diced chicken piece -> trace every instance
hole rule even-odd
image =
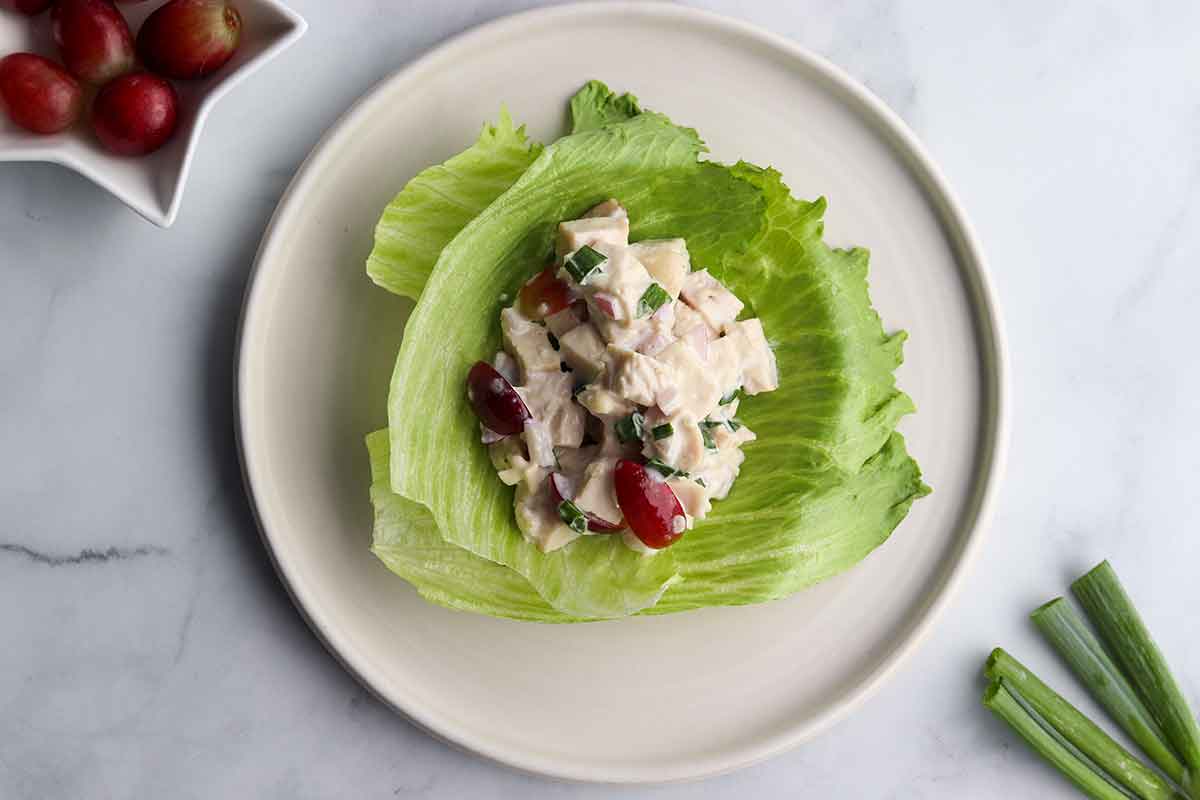
[[[690,268],[690,261],[685,239],[647,240],[630,245],[630,249],[638,260],[643,264],[654,280],[660,284],[674,300],[678,297]]]
[[[726,336],[709,343],[707,362],[712,379],[718,386],[722,396],[727,395],[740,387],[742,382],[741,357],[739,350],[739,339]]]
[[[778,389],[778,372],[775,356],[767,343],[760,319],[754,318],[738,322],[729,328],[726,338],[733,340],[740,359],[741,383],[746,393],[752,395]]]
[[[742,450],[738,448],[729,448],[708,453],[701,468],[693,473],[693,477],[699,477],[705,482],[707,491],[711,498],[719,500],[726,498],[738,474],[745,456]]]
[[[680,394],[674,392],[674,377],[664,363],[658,359],[612,345],[607,349],[612,362],[612,371],[609,381],[611,389],[619,395],[635,403],[648,406],[658,404],[666,411],[670,411],[661,401],[660,396],[667,393]]]
[[[721,330],[734,321],[744,306],[740,300],[706,270],[700,270],[687,275],[680,295],[685,302],[699,313],[713,330]]]
[[[606,421],[600,436],[600,455],[613,458],[636,458],[641,450],[641,442],[622,442],[615,430],[615,421]]]
[[[617,462],[615,458],[602,458],[595,461],[586,468],[583,483],[574,501],[580,509],[594,514],[604,520],[616,523],[623,518],[617,502],[614,485],[613,472]]]
[[[708,419],[716,421],[733,419],[735,417],[740,406],[740,397],[735,397],[728,403],[719,405],[716,409],[709,413]]]
[[[627,350],[636,350],[653,335],[654,331],[648,319],[633,320],[627,324],[623,321],[613,320],[600,315],[592,316],[592,323],[605,343],[615,345]]]
[[[536,373],[560,371],[560,358],[549,342],[545,328],[532,322],[510,307],[501,311],[501,325],[505,349],[515,357],[521,368],[522,383],[528,382],[530,376]]]
[[[620,219],[627,219],[628,215],[626,209],[615,199],[609,199],[597,205],[588,211],[583,218],[610,217]]]
[[[546,327],[551,333],[560,338],[568,332],[580,325],[582,321],[578,312],[573,307],[569,306],[568,307],[554,314],[545,317]]]
[[[515,436],[508,436],[488,446],[488,453],[494,468],[499,471],[517,467],[523,467],[529,463],[524,456],[521,439]]]
[[[580,391],[577,397],[578,403],[594,416],[609,419],[624,417],[636,410],[635,405],[614,392],[596,384],[591,384]]]
[[[503,484],[509,486],[515,486],[521,482],[521,472],[513,468],[499,470],[497,474]]]
[[[519,484],[516,492],[515,515],[517,523],[526,539],[538,546],[541,551],[548,552],[559,549],[577,538],[579,534],[567,527],[561,520],[554,505],[553,498],[546,481],[542,480],[536,487],[532,488],[524,483]]]
[[[677,341],[658,355],[657,360],[668,368],[666,372],[670,379],[671,391],[658,393],[658,404],[667,415],[686,414],[695,419],[702,419],[718,404],[722,394],[719,386],[710,373],[710,366],[700,359],[691,346],[682,341]]]
[[[707,454],[699,425],[692,416],[675,416],[670,421],[673,431],[671,436],[651,441],[645,448],[647,456],[656,457],[674,468],[690,472],[701,467]]]
[[[512,384],[516,384],[520,382],[519,366],[513,357],[503,350],[499,350],[496,354],[493,360],[492,364],[495,369]]]
[[[723,424],[711,428],[710,433],[715,443],[719,449],[723,449],[739,447],[748,442],[754,441],[758,438],[753,431],[744,425],[739,425],[736,430],[727,425]]]
[[[546,468],[527,462],[523,468],[515,468],[518,473],[519,480],[517,485],[524,486],[527,490],[531,492],[535,491],[545,483],[550,471]]]
[[[594,316],[602,316],[619,322],[628,327],[642,319],[638,314],[641,297],[654,281],[645,267],[632,253],[628,247],[598,243],[595,248],[607,257],[600,269],[589,278],[583,289],[588,297],[590,313]],[[607,308],[612,304],[616,308]],[[603,298],[604,303],[597,302]]]
[[[586,245],[601,250],[597,245],[606,245],[625,248],[628,242],[629,222],[627,218],[605,217],[596,217],[562,222],[558,226],[556,245],[556,256],[561,259]]]
[[[632,348],[643,354],[652,356],[656,355],[675,341],[676,337],[673,332],[677,302],[669,302],[660,307],[645,323],[648,327],[648,333]]]
[[[676,311],[679,304],[674,302],[665,303],[649,317],[649,324],[656,330],[673,335],[673,331],[676,317]]]
[[[669,478],[667,482],[675,494],[688,517],[688,528],[693,527],[695,520],[701,520],[705,518],[711,509],[711,505],[706,488],[697,483],[691,478]]]
[[[556,459],[549,431],[545,425],[535,419],[530,419],[525,422],[523,433],[523,437],[532,462],[537,465],[548,469],[556,467]]]
[[[605,368],[607,355],[605,343],[591,324],[582,324],[560,336],[560,350],[558,355],[570,366],[579,380],[592,382]]]
[[[585,471],[588,465],[598,457],[600,448],[596,444],[585,447],[575,448],[564,448],[556,450],[560,472],[565,475],[571,484],[575,486],[582,485]]]
[[[570,374],[559,371],[532,374],[527,385],[515,387],[535,420],[543,424],[547,431],[552,445],[556,447],[580,447],[584,433],[585,411],[572,399],[573,379]]]
[[[677,303],[674,312],[675,317],[673,331],[677,338],[682,338],[694,329],[702,329],[709,340],[717,339],[718,331],[714,330],[703,316],[685,303]]]

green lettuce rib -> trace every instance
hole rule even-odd
[[[638,109],[636,100],[593,81],[572,100],[573,134],[544,149],[529,168],[446,244],[435,234],[396,222],[395,239],[430,237],[422,252],[443,247],[435,267],[406,268],[406,294],[421,296],[407,329],[393,376],[387,446],[381,433],[370,437],[376,510],[375,551],[388,566],[414,584],[427,599],[453,608],[537,621],[568,621],[678,611],[710,605],[752,603],[781,597],[846,569],[883,542],[926,488],[893,428],[913,404],[895,386],[892,371],[900,362],[903,334],[887,336],[868,301],[866,251],[834,251],[821,242],[823,203],[794,200],[776,173],[742,163],[732,168],[698,160],[704,148],[695,132]],[[675,235],[687,238],[696,268],[707,267],[729,284],[763,322],[780,362],[781,390],[744,401],[741,416],[758,432],[733,493],[677,545],[652,558],[641,558],[610,537],[586,537],[555,553],[543,554],[523,540],[513,521],[512,490],[499,482],[478,440],[478,427],[465,401],[461,378],[472,363],[497,349],[499,296],[512,293],[549,257],[555,225],[614,195],[630,210],[633,240]],[[379,479],[381,467],[391,471],[387,485]]]

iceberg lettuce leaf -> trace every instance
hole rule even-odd
[[[376,284],[396,294],[416,299],[443,248],[476,216],[520,177],[540,153],[542,146],[527,139],[524,127],[515,128],[507,111],[503,109],[496,125],[485,125],[474,145],[442,164],[427,168],[414,177],[386,207],[375,229],[374,246],[367,262],[367,273]]]
[[[548,259],[558,221],[574,217],[608,196],[621,197],[642,235],[685,235],[697,260],[717,262],[721,253],[751,240],[761,226],[764,203],[761,191],[723,167],[697,161],[703,146],[694,131],[673,125],[663,116],[646,113],[626,121],[563,138],[547,148],[512,188],[494,201],[444,249],[409,320],[393,375],[389,405],[392,490],[430,510],[445,540],[517,571],[553,606],[571,617],[622,617],[654,604],[678,575],[669,551],[644,559],[611,537],[590,536],[546,555],[522,537],[513,518],[512,489],[499,482],[478,439],[478,424],[466,401],[463,380],[472,363],[495,352],[500,343],[497,319],[502,295],[512,296]]]
[[[546,147],[515,181],[446,243],[432,270],[417,258],[403,263],[405,294],[422,296],[408,325],[392,379],[388,433],[371,436],[376,554],[430,600],[456,609],[547,622],[678,611],[709,605],[753,603],[781,597],[850,567],[883,542],[926,488],[893,427],[913,403],[894,386],[893,371],[900,362],[903,334],[887,335],[869,302],[865,250],[833,251],[821,240],[824,203],[794,200],[776,172],[744,164],[728,167],[698,160],[704,149],[698,135],[592,82],[571,103],[576,133]],[[747,314],[761,317],[778,359],[783,382],[779,391],[744,400],[740,416],[758,433],[731,496],[673,548],[648,559],[637,556],[611,537],[587,536],[554,553],[544,555],[522,538],[513,520],[512,490],[499,482],[479,441],[477,424],[465,401],[463,378],[471,363],[497,350],[500,296],[510,295],[549,258],[555,225],[614,195],[628,207],[633,225],[630,238],[685,237],[696,268],[708,267],[747,303]],[[392,221],[398,241],[427,235],[419,221],[398,215]]]
[[[572,126],[571,133],[578,133],[625,121],[638,115],[643,112],[636,97],[628,93],[619,96],[600,81],[591,80],[571,98],[569,105]]]
[[[566,622],[574,620],[554,610],[532,587],[530,583],[513,570],[482,558],[444,540],[427,508],[391,492],[389,481],[389,435],[386,428],[365,437],[371,464],[372,483],[370,493],[375,512],[372,551],[389,569],[413,585],[426,600],[452,609],[538,622]]]

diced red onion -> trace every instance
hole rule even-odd
[[[592,296],[593,301],[599,310],[611,319],[616,320],[624,319],[621,307],[618,300],[615,296],[605,293],[597,293]]]
[[[555,502],[560,503],[564,500],[572,500],[574,497],[574,491],[570,481],[566,476],[561,473],[556,472],[551,474],[550,478],[553,491],[556,495]]]

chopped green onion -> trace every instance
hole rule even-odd
[[[734,432],[738,431],[739,429],[743,427],[743,423],[738,419],[734,417],[730,417],[726,422],[730,430]]]
[[[679,470],[666,464],[666,463],[656,458],[651,458],[646,462],[645,466],[658,472],[666,478],[677,477],[690,477],[686,471]]]
[[[671,300],[670,296],[662,286],[655,282],[650,285],[644,292],[639,300],[638,307],[637,316],[641,317],[649,315],[653,313],[666,303]]]
[[[599,270],[602,264],[607,261],[607,257],[585,244],[564,261],[564,267],[576,282],[582,284],[595,272]]]
[[[670,423],[664,423],[653,428],[651,432],[653,439],[657,441],[672,436],[674,432],[673,427]]]
[[[1165,738],[1152,716],[1095,636],[1068,602],[1059,597],[1035,610],[1030,616],[1043,635],[1067,663],[1095,699],[1125,731],[1136,744],[1175,782],[1182,781],[1183,767],[1165,743]]]
[[[998,648],[993,651],[986,664],[985,675],[991,682],[1002,682],[1044,722],[1063,738],[1068,746],[1079,752],[1087,762],[1144,800],[1172,800],[1177,797],[1175,790],[1157,774],[1109,736],[1072,705],[1040,680],[1026,667],[1002,649]]]
[[[707,487],[707,484],[702,477],[697,477],[693,480],[702,487]]]
[[[619,440],[623,443],[628,443],[642,440],[644,432],[645,419],[643,415],[635,411],[634,413],[617,421],[615,425],[615,429]]]
[[[1044,727],[1014,695],[1008,682],[1002,679],[990,683],[983,696],[983,705],[1012,727],[1029,745],[1049,763],[1056,768],[1088,796],[1097,800],[1128,800],[1129,795],[1116,787],[1073,752],[1058,738]]]
[[[711,425],[707,425],[703,423],[700,426],[700,431],[705,449],[707,450],[714,451],[718,449],[711,432]]]
[[[550,344],[555,351],[560,351],[560,343],[558,339],[553,332],[547,331],[547,336]]]
[[[742,392],[741,387],[738,387],[720,399],[720,405],[727,405],[738,399]]]
[[[588,520],[583,511],[570,500],[563,500],[558,507],[559,516],[570,529],[578,533],[582,534],[586,532],[588,525]]]
[[[1127,678],[1135,687],[1164,734],[1168,743],[1186,767],[1183,789],[1193,797],[1200,796],[1200,727],[1164,658],[1109,563],[1105,561],[1072,584],[1072,589],[1088,617]]]

